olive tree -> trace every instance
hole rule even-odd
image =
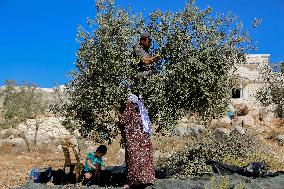
[[[261,74],[263,83],[261,88],[257,91],[257,98],[264,106],[268,106],[272,104],[276,106],[275,112],[278,117],[283,118],[284,118],[284,76],[283,67],[284,63],[282,63],[278,65],[267,65],[262,67],[261,70]]]
[[[123,107],[127,96],[130,92],[138,92],[142,95],[145,105],[148,109],[152,123],[157,124],[157,131],[166,130],[173,128],[178,118],[189,113],[196,113],[205,119],[220,115],[226,109],[230,95],[230,71],[236,62],[240,63],[244,61],[244,53],[252,48],[250,44],[251,40],[249,36],[235,16],[229,13],[227,14],[213,15],[211,8],[199,9],[193,1],[188,2],[182,11],[176,12],[162,12],[158,10],[152,12],[146,19],[139,13],[135,13],[130,9],[117,8],[113,0],[96,2],[97,11],[96,18],[88,20],[89,28],[78,27],[78,40],[80,40],[80,47],[77,52],[76,71],[71,72],[72,80],[68,83],[66,88],[69,98],[69,102],[65,107],[67,117],[76,120],[81,127],[82,132],[97,134],[99,139],[111,139],[117,132],[117,116]],[[133,54],[133,50],[138,43],[140,33],[144,31],[150,32],[153,39],[151,53],[159,53],[162,59],[155,66],[155,74],[148,77],[146,81],[133,85],[136,72],[135,65],[139,61]]]
[[[42,98],[42,94],[36,91],[36,87],[34,85],[26,84],[21,86],[17,86],[16,82],[12,80],[7,80],[5,83],[5,88],[1,89],[0,96],[3,100],[1,116],[2,116],[2,120],[0,122],[0,128],[5,128],[16,127],[20,123],[25,121],[29,118],[33,118],[39,115],[43,115],[45,112],[45,104]]]

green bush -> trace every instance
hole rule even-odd
[[[16,127],[20,123],[27,120],[29,118],[34,118],[38,115],[44,114],[45,106],[43,102],[41,93],[36,91],[36,87],[31,85],[17,86],[15,81],[8,80],[6,83],[5,88],[1,91],[1,95],[3,99],[2,116],[2,120],[0,124],[0,128],[5,128]]]
[[[272,104],[276,105],[276,107],[275,112],[278,117],[283,118],[284,118],[284,75],[283,68],[284,63],[281,63],[283,64],[274,67],[274,70],[281,70],[281,72],[273,72],[273,66],[266,65],[261,68],[261,74],[263,83],[262,87],[258,90],[257,94],[257,98],[264,106],[268,106]]]
[[[243,183],[237,184],[239,185],[233,186],[230,182],[230,181],[228,177],[221,176],[220,178],[216,178],[214,175],[213,177],[211,177],[209,186],[208,186],[204,189],[233,189],[231,188],[238,189],[245,189],[245,184]]]
[[[255,135],[251,133],[247,133],[243,135],[238,134],[234,132],[227,137],[221,138],[215,138],[212,134],[208,133],[204,134],[197,138],[190,140],[183,150],[174,153],[171,157],[167,158],[162,158],[158,160],[157,164],[159,168],[165,171],[167,177],[172,177],[185,178],[189,176],[196,176],[208,173],[212,173],[211,166],[206,165],[206,161],[213,160],[238,166],[243,166],[247,164],[252,161],[270,160],[268,163],[276,163],[267,158],[267,154],[263,153],[264,149],[261,147],[261,143],[259,139]],[[262,154],[262,157],[258,155],[258,159],[256,154]]]

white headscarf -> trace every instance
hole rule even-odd
[[[143,130],[149,134],[149,136],[152,132],[151,123],[148,115],[148,111],[147,110],[143,104],[136,95],[133,94],[129,95],[128,100],[129,101],[130,101],[136,104],[137,105],[138,105],[139,112],[141,117],[143,128]]]

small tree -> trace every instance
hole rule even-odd
[[[283,66],[283,63],[282,63],[278,65],[268,65],[264,66],[261,70],[261,74],[263,82],[264,82],[262,86],[258,91],[257,94],[257,98],[264,106],[268,106],[274,104],[276,107],[275,112],[278,117],[283,118],[284,118],[284,75],[282,70]],[[274,73],[273,68],[275,66],[274,70],[276,70]]]
[[[9,80],[7,80],[6,83],[4,90],[1,91],[1,95],[3,95],[4,100],[3,102],[2,115],[4,119],[3,120],[1,124],[1,128],[13,127],[17,126],[20,122],[26,121],[29,118],[35,117],[35,116],[43,114],[45,109],[45,106],[42,100],[42,96],[41,94],[36,92],[36,90],[35,86],[28,85],[22,86],[17,86],[15,81]]]
[[[213,17],[211,7],[201,11],[193,1],[187,3],[181,12],[167,12],[155,11],[149,15],[149,22],[140,14],[136,14],[129,10],[114,7],[114,0],[108,1],[97,1],[97,17],[93,20],[89,20],[89,25],[94,27],[93,36],[80,26],[78,36],[81,46],[77,53],[77,59],[76,64],[77,70],[71,73],[72,79],[67,85],[67,91],[70,103],[66,107],[67,115],[81,124],[81,130],[88,132],[93,131],[98,134],[100,139],[110,139],[115,135],[117,116],[129,92],[138,91],[143,96],[145,104],[149,111],[151,121],[157,125],[159,130],[173,128],[177,119],[186,114],[196,112],[205,119],[222,114],[227,106],[231,89],[229,83],[230,71],[235,63],[243,62],[245,52],[251,48],[249,35],[243,30],[242,24],[237,22],[236,17],[231,14]],[[131,87],[136,70],[131,66],[139,61],[133,55],[133,49],[138,42],[140,33],[146,30],[150,32],[154,40],[151,51],[161,54],[162,60],[156,65],[156,74],[148,77],[146,82]],[[93,43],[90,43],[90,35],[93,39]]]

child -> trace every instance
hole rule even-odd
[[[107,147],[104,145],[100,145],[96,150],[96,152],[89,153],[87,156],[84,167],[83,171],[84,175],[84,178],[87,183],[87,185],[91,185],[93,180],[96,180],[98,183],[99,185],[100,181],[98,180],[100,177],[99,175],[101,170],[105,170],[105,165],[102,159],[102,158],[107,152]],[[97,184],[96,182],[95,184]]]

